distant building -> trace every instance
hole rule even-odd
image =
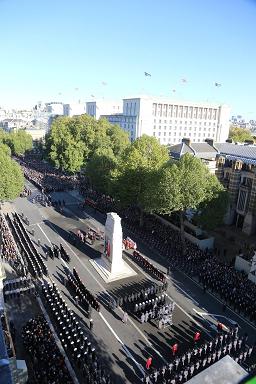
[[[122,112],[122,101],[118,101],[100,100],[96,100],[98,101],[94,101],[86,102],[86,113],[91,116],[95,117],[97,120],[103,115],[105,115],[118,114]]]
[[[64,111],[63,110],[63,103],[61,102],[48,102],[50,103],[46,103],[45,106],[46,112],[50,114],[51,115],[63,115]]]
[[[63,112],[64,116],[68,116],[71,117],[77,115],[81,115],[86,113],[86,104],[84,103],[73,103],[69,104],[64,104],[63,107]]]
[[[229,130],[229,120],[230,108],[226,105],[222,105],[210,103],[200,103],[179,101],[154,97],[141,97],[135,98],[123,99],[123,108],[121,112],[102,116],[106,118],[112,123],[119,124],[124,130],[128,132],[131,140],[132,141],[144,134],[151,136],[155,136],[162,144],[175,144],[180,143],[182,137],[189,137],[194,143],[202,142],[208,137],[212,137],[214,141],[223,142],[228,138]]]
[[[207,166],[209,168],[210,172],[214,174],[216,170],[216,157],[218,153],[218,149],[213,146],[213,139],[206,139],[204,143],[191,143],[191,139],[183,138],[181,143],[170,147],[170,153],[171,157],[175,159],[180,159],[186,152],[196,157],[201,159]]]

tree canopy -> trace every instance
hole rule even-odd
[[[0,150],[0,200],[11,200],[19,196],[23,189],[24,185],[24,177],[21,169],[19,165],[15,161],[11,159],[11,157]]]
[[[253,140],[254,142],[254,139],[250,131],[250,130],[247,129],[234,126],[231,126],[229,132],[229,138],[233,140],[234,142],[238,142],[242,143],[246,141],[247,140]]]
[[[11,149],[12,154],[18,155],[23,154],[27,151],[32,149],[32,136],[29,134],[24,130],[19,130],[16,132],[6,133],[3,140],[5,144],[7,144]]]
[[[217,179],[215,175],[211,174],[206,166],[201,160],[189,154],[186,154],[178,161],[166,163],[159,172],[158,183],[155,187],[155,192],[157,195],[157,204],[154,208],[155,211],[162,214],[169,214],[176,211],[180,213],[181,234],[183,243],[185,245],[184,234],[184,218],[185,212],[189,209],[198,209],[202,203],[206,208],[214,199],[218,199],[220,194],[224,192],[224,188]],[[223,207],[223,217],[225,212],[227,206]]]
[[[119,127],[111,125],[106,119],[95,120],[93,117],[86,115],[71,117],[58,117],[53,121],[50,132],[46,138],[46,148],[49,159],[53,162],[56,167],[72,172],[78,171],[87,164],[88,160],[92,161],[99,160],[100,153],[106,155],[107,150],[111,149],[114,156],[118,157],[129,144],[128,134]]]
[[[115,182],[114,187],[114,193],[123,206],[136,205],[142,211],[152,211],[153,202],[151,193],[152,183],[152,178],[156,171],[165,164],[169,157],[166,147],[160,145],[156,138],[145,135],[137,139],[123,152],[114,178]]]

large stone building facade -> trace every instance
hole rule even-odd
[[[213,140],[207,139],[205,143],[192,143],[187,139],[183,139],[181,144],[170,147],[170,156],[177,159],[186,153],[190,153],[194,156],[201,158],[208,166],[211,172],[216,174],[221,183],[227,188],[230,196],[230,204],[225,219],[226,224],[230,225],[234,225],[239,228],[248,235],[256,234],[256,146],[246,144],[242,145],[238,145],[227,142],[223,143],[214,143]]]

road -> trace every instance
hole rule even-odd
[[[46,262],[52,279],[58,286],[66,302],[76,313],[98,352],[98,355],[111,372],[113,383],[139,383],[143,377],[146,359],[152,355],[154,367],[160,367],[171,360],[170,347],[174,342],[178,341],[180,350],[184,350],[191,346],[194,333],[198,330],[201,330],[203,340],[213,337],[215,333],[216,316],[223,315],[221,303],[214,297],[208,293],[204,293],[198,284],[179,271],[173,271],[169,277],[168,296],[176,302],[176,306],[173,318],[173,326],[161,331],[150,323],[141,324],[134,318],[129,318],[128,324],[121,323],[122,311],[119,307],[113,314],[107,307],[103,305],[100,313],[93,311],[94,328],[92,334],[88,328],[89,321],[85,312],[76,306],[70,294],[63,283],[66,268],[76,268],[87,288],[96,295],[103,304],[109,296],[122,295],[154,280],[126,257],[126,260],[138,274],[136,276],[112,283],[106,284],[90,263],[91,258],[99,257],[103,245],[98,240],[93,247],[88,245],[72,244],[69,233],[90,226],[104,231],[105,216],[89,208],[82,212],[78,205],[78,199],[70,193],[56,193],[52,195],[52,199],[61,200],[65,199],[66,206],[61,214],[52,207],[43,207],[38,203],[32,203],[32,198],[39,193],[33,185],[27,182],[27,186],[34,192],[30,198],[17,198],[13,204],[13,208],[19,213],[24,212],[25,217],[29,218],[30,223],[28,230],[34,229],[35,235],[31,236],[36,246],[39,238],[42,246],[38,248],[43,255],[48,245],[62,243],[71,257],[69,266],[62,260],[49,258]],[[162,270],[166,272],[166,261],[160,259],[156,253],[131,235],[137,242],[139,250]],[[227,309],[224,315],[239,323],[242,332],[247,332],[252,338],[255,333],[255,328],[236,314]]]

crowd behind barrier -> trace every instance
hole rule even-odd
[[[252,322],[256,323],[256,285],[248,279],[247,275],[240,271],[236,271],[232,265],[228,265],[213,252],[200,250],[197,246],[186,240],[186,246],[184,254],[182,256],[182,244],[180,234],[169,226],[164,224],[157,218],[148,214],[144,214],[144,222],[143,227],[139,227],[139,213],[134,207],[123,211],[118,212],[123,218],[122,222],[123,226],[132,232],[149,246],[158,251],[167,260],[170,269],[178,268],[190,276],[199,278],[205,289],[209,289],[214,293],[218,293],[221,297],[222,301],[249,318]],[[86,196],[94,199],[96,208],[99,203],[100,208],[106,212],[115,208],[113,200],[90,190],[86,187],[80,188],[80,192]]]
[[[45,162],[39,161],[30,157],[17,157],[18,162],[19,161],[23,171],[25,178],[34,184],[38,188],[43,192],[47,193],[51,192],[71,190],[78,187],[78,181],[77,177],[61,171],[53,167],[49,164]]]
[[[68,356],[72,363],[83,377],[82,382],[88,384],[110,384],[111,380],[110,376],[100,362],[95,349],[82,329],[74,314],[67,305],[61,296],[60,293],[55,284],[47,284],[43,286],[43,294],[46,304],[54,319],[58,336]]]
[[[17,213],[14,213],[13,216],[7,214],[8,223],[13,231],[15,236],[17,240],[17,244],[21,251],[22,256],[24,257],[27,263],[30,272],[32,276],[36,278],[44,276],[43,274],[47,275],[48,271],[47,267],[44,262],[41,255],[39,254],[31,240],[21,220]]]
[[[199,373],[225,356],[230,355],[237,363],[248,366],[250,363],[252,353],[255,354],[255,346],[247,345],[247,336],[238,337],[237,333],[233,329],[228,333],[218,333],[214,339],[200,345],[196,343],[192,349],[181,355],[178,354],[178,345],[175,343],[176,348],[171,348],[170,355],[172,355],[171,362],[160,369],[154,369],[152,363],[152,358],[149,368],[151,372],[144,376],[143,383],[170,384],[181,384],[186,382]]]
[[[65,361],[56,344],[55,340],[46,320],[42,315],[29,320],[22,330],[22,337],[25,348],[29,354],[33,362],[33,370],[36,383],[41,384],[72,384],[73,382],[66,366]]]
[[[18,275],[22,276],[26,276],[27,274],[27,269],[25,265],[21,255],[6,221],[4,215],[0,214],[0,236],[2,236],[2,243],[0,246],[0,254],[3,261],[7,262],[14,268]]]

